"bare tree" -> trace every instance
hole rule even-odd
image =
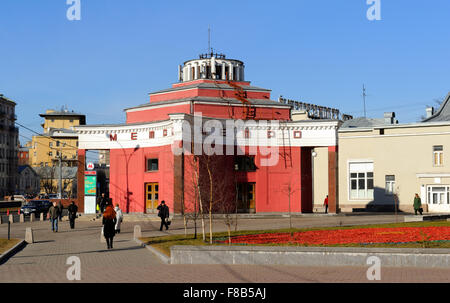
[[[291,175],[288,180],[288,181],[284,183],[280,190],[283,193],[288,197],[288,207],[289,221],[289,225],[291,236],[293,236],[292,225],[291,203],[292,197],[294,194],[300,190],[299,186],[294,183],[292,175]]]
[[[205,206],[209,216],[209,241],[212,245],[213,237],[213,213],[219,213],[224,211],[223,205],[231,206],[227,210],[229,222],[233,222],[230,215],[232,210],[234,213],[235,201],[235,185],[231,174],[235,174],[232,168],[232,158],[224,156],[213,156],[203,155],[199,157],[200,177],[200,188],[202,188],[202,200],[207,201]],[[232,223],[229,226],[231,229]]]
[[[43,167],[39,168],[38,173],[41,179],[41,188],[43,188],[47,195],[48,194],[52,194],[57,192],[56,179],[55,177],[56,171],[55,167]]]
[[[203,207],[202,194],[202,190],[200,178],[200,171],[199,164],[201,156],[193,155],[186,155],[185,158],[186,169],[191,173],[189,181],[185,189],[185,193],[187,197],[192,203],[187,204],[183,203],[184,218],[185,230],[185,234],[187,234],[187,224],[190,218],[194,223],[194,238],[197,239],[197,221],[200,217],[201,221],[203,242],[206,241],[205,225]]]

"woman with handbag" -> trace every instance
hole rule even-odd
[[[423,211],[423,210],[421,206],[421,199],[417,193],[416,192],[413,205],[414,207],[415,214],[416,216],[418,211],[419,212],[421,216]]]

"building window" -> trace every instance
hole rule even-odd
[[[158,171],[158,159],[147,159],[147,171]]]
[[[395,175],[386,175],[385,178],[385,194],[388,195],[393,195],[395,192]]]
[[[373,163],[368,162],[366,163],[350,163],[350,185],[349,183],[350,191],[350,199],[374,199],[374,184]]]
[[[53,147],[53,142],[50,142],[49,145],[49,147]]]
[[[427,203],[436,205],[441,204],[450,204],[450,186],[443,185],[445,186],[428,186],[427,189]]]
[[[442,166],[443,164],[443,146],[441,145],[436,145],[438,146],[433,146],[433,162],[434,166]]]
[[[53,153],[51,152],[49,152],[49,156],[53,156]]]
[[[255,163],[254,156],[236,156],[235,159],[235,170],[238,171],[245,171],[247,172],[256,171],[256,167]]]
[[[248,139],[249,137],[250,139],[250,131],[247,127],[244,131],[244,138]]]

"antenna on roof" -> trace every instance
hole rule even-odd
[[[208,54],[211,53],[212,53],[211,48],[211,34],[210,27],[208,24]]]
[[[366,95],[367,97],[366,92],[365,86],[363,83],[363,93],[362,97],[363,95],[364,110],[364,117],[366,117]]]

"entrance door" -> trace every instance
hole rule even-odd
[[[255,183],[238,183],[238,212],[251,213],[255,213]]]
[[[155,213],[158,205],[159,193],[159,184],[157,183],[147,183],[146,185],[145,183],[146,199],[146,213]]]
[[[428,205],[428,210],[431,212],[446,212],[450,211],[450,186],[442,185],[438,185],[440,186],[428,186],[428,197],[427,201]]]

